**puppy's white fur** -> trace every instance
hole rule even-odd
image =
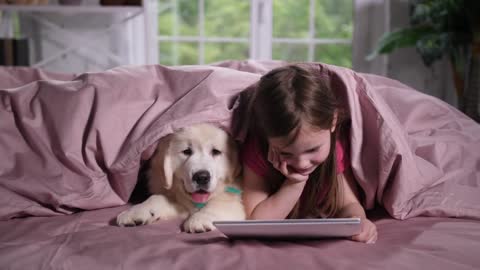
[[[132,226],[151,223],[157,220],[164,220],[181,217],[186,218],[182,228],[187,232],[203,232],[215,229],[212,221],[229,220],[245,220],[245,211],[239,194],[230,193],[225,190],[226,186],[240,189],[239,183],[235,181],[239,177],[241,170],[237,149],[234,142],[225,131],[210,124],[198,124],[186,128],[162,138],[159,142],[157,150],[152,159],[148,182],[150,191],[153,195],[142,203],[134,206],[118,215],[117,222],[120,226]],[[191,193],[201,189],[211,193],[204,208],[196,208],[193,202]],[[210,182],[206,185],[201,185],[193,180],[195,172],[206,171],[210,174]]]

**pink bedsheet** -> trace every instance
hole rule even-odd
[[[200,234],[180,233],[180,221],[161,222],[146,226],[126,228],[111,225],[111,220],[126,207],[118,207],[98,210],[87,211],[71,215],[51,217],[32,217],[0,222],[0,268],[5,269],[137,269],[168,269],[172,270],[191,269],[207,269],[211,270],[230,269],[303,269],[307,270],[330,269],[398,269],[475,270],[480,268],[480,258],[477,253],[480,248],[480,221],[475,220],[429,217],[417,217],[402,221],[395,220],[381,215],[375,219],[379,234],[377,244],[369,245],[346,240],[284,241],[273,241],[245,240],[229,241],[217,231]]]
[[[0,113],[0,221],[23,216],[50,216],[123,205],[127,202],[135,184],[141,160],[149,158],[158,139],[178,128],[198,122],[214,122],[229,127],[234,109],[248,103],[237,95],[258,80],[261,74],[284,63],[278,62],[232,61],[210,66],[163,67],[159,66],[121,67],[98,73],[87,73],[71,78],[67,75],[47,74],[34,69],[0,68]],[[480,125],[438,99],[420,93],[396,81],[372,75],[356,73],[348,69],[323,64],[311,63],[307,65],[333,87],[350,110],[353,120],[350,134],[352,167],[357,180],[364,192],[364,205],[370,209],[378,202],[395,218],[402,219],[422,215],[480,218]]]

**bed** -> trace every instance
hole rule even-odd
[[[157,66],[120,67],[103,72],[83,74],[57,74],[29,68],[0,67],[0,264],[2,269],[287,269],[298,267],[304,269],[480,269],[480,126],[453,108],[435,98],[424,95],[398,82],[385,78],[318,63],[310,63],[331,86],[339,89],[342,102],[348,105],[352,116],[351,149],[352,168],[363,193],[362,201],[378,228],[379,238],[375,244],[369,245],[341,239],[289,241],[255,240],[229,240],[216,231],[200,234],[188,234],[180,231],[181,220],[165,221],[146,226],[122,228],[115,225],[115,216],[127,207],[143,164],[153,153],[158,139],[178,128],[200,122],[214,122],[225,126],[241,143],[248,118],[231,125],[232,119],[248,115],[249,91],[261,75],[284,62],[229,61],[207,66],[169,67]]]

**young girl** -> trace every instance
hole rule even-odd
[[[272,70],[261,78],[253,97],[253,117],[243,151],[244,175],[244,188],[243,197],[248,219],[312,218],[319,217],[360,217],[362,221],[361,233],[352,237],[353,240],[374,244],[377,238],[376,226],[366,216],[365,212],[358,199],[358,192],[345,149],[349,146],[345,140],[346,136],[347,112],[341,108],[332,89],[327,87],[307,69],[297,65],[291,65]]]

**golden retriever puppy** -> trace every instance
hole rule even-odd
[[[152,158],[148,178],[149,191],[153,194],[147,200],[117,215],[117,223],[121,226],[131,226],[148,224],[158,220],[165,220],[175,218],[186,218],[182,228],[187,232],[203,232],[215,229],[212,221],[227,220],[242,220],[246,217],[241,199],[240,188],[238,181],[241,172],[241,168],[238,158],[238,153],[235,143],[229,135],[223,130],[210,124],[197,124],[180,130],[163,138],[159,142],[156,152]]]

